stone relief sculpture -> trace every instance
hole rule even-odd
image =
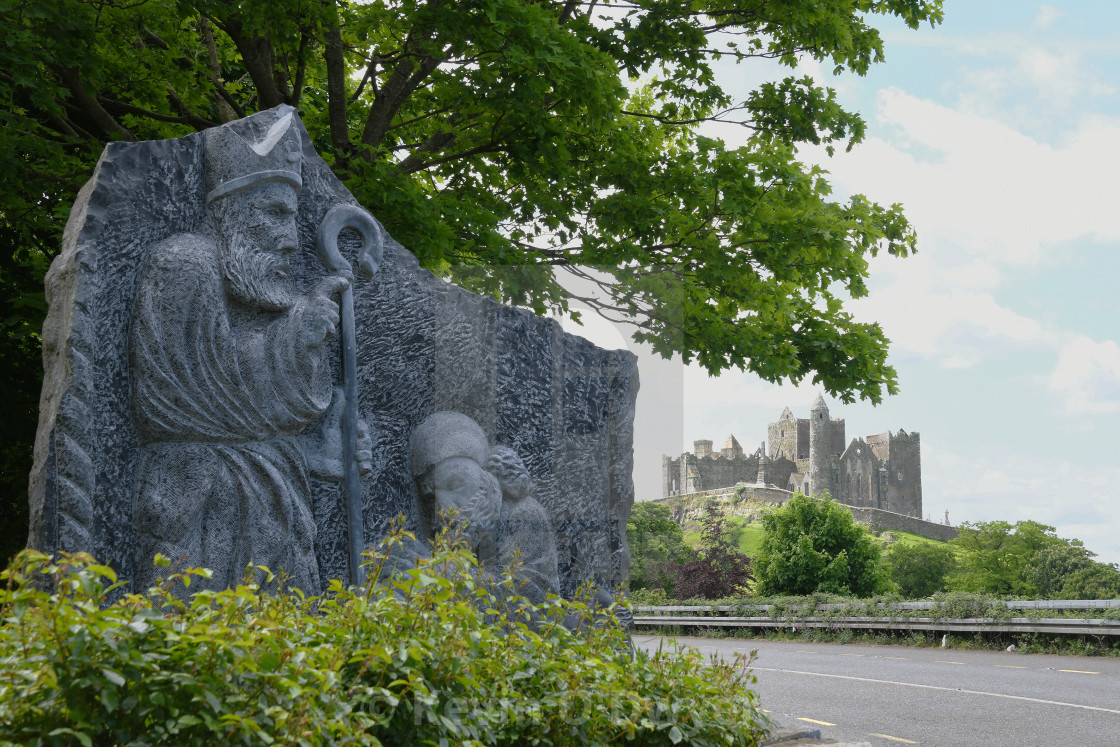
[[[491,574],[500,574],[499,526],[502,497],[499,482],[485,467],[489,458],[489,448],[486,436],[479,425],[465,415],[455,412],[437,412],[427,417],[412,434],[412,471],[416,482],[421,518],[429,536],[449,520],[461,523],[468,546],[475,554],[484,571]]]
[[[249,142],[227,127],[206,131],[204,161],[209,231],[170,236],[152,248],[140,274],[133,310],[129,355],[133,416],[141,445],[133,513],[141,558],[150,558],[157,552],[212,569],[218,589],[234,583],[250,563],[286,570],[297,588],[319,588],[309,476],[336,483],[344,477],[341,430],[345,395],[332,381],[326,342],[336,333],[339,321],[338,295],[350,285],[343,274],[327,274],[305,295],[293,286],[289,261],[300,245],[297,227],[297,201],[301,183],[301,139],[290,112],[280,116],[260,142]],[[370,470],[370,439],[362,432],[356,458],[363,471]],[[142,589],[154,581],[157,568],[141,563],[136,580]]]
[[[432,532],[451,511],[464,525],[468,545],[475,554],[484,573],[496,577],[511,569],[521,595],[535,604],[542,604],[550,594],[559,595],[560,591],[555,535],[546,511],[532,495],[532,479],[522,460],[512,448],[499,444],[491,448],[481,427],[465,414],[444,411],[429,415],[412,434],[412,468],[423,515]]]
[[[501,489],[501,504],[498,547],[499,562],[503,568],[518,567],[516,577],[521,587],[521,594],[535,604],[543,603],[549,594],[560,595],[555,535],[547,514],[542,506],[532,495],[532,479],[521,459],[512,448],[498,444],[492,450],[486,469],[496,477]]]
[[[628,562],[625,526],[633,500],[633,418],[638,379],[635,357],[625,350],[604,350],[562,330],[556,322],[473,294],[431,274],[361,207],[316,152],[294,109],[282,106],[177,139],[109,143],[71,210],[62,245],[45,280],[49,311],[43,329],[44,379],[30,488],[29,546],[47,552],[88,551],[132,584],[115,592],[142,591],[161,573],[151,563],[156,551],[185,566],[211,567],[213,589],[237,582],[249,562],[285,571],[306,594],[320,594],[328,578],[358,584],[357,553],[383,539],[398,516],[421,539],[433,527],[435,501],[454,502],[471,521],[467,533],[484,567],[498,572],[518,554],[530,594],[539,599],[558,587],[564,597],[589,578],[610,590],[625,580]],[[453,411],[473,424],[431,430],[458,434],[455,455],[447,438],[420,473],[413,442],[428,414]],[[476,483],[462,492],[444,482],[468,471]],[[417,479],[427,475],[428,499],[418,500]]]

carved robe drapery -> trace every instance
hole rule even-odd
[[[548,594],[560,595],[556,546],[553,529],[544,508],[531,496],[518,500],[503,499],[501,509],[501,523],[499,545],[500,562],[503,569],[514,566],[516,557],[518,570],[515,575],[520,594],[536,604],[544,603]]]
[[[134,420],[142,447],[133,511],[141,545],[136,588],[144,589],[159,575],[150,562],[157,551],[174,561],[183,556],[215,572],[209,587],[222,588],[237,583],[249,562],[288,572],[294,585],[309,592],[320,587],[314,548],[315,532],[303,436],[330,405],[332,392],[329,368],[322,359],[323,346],[308,348],[301,343],[302,300],[286,312],[243,312],[228,305],[217,246],[207,237],[187,234],[172,237],[153,247],[140,276],[130,336],[130,373]]]

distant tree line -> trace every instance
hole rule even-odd
[[[762,516],[763,539],[756,557],[750,558],[738,549],[737,532],[716,504],[707,505],[702,520],[699,547],[689,547],[668,506],[652,502],[635,504],[627,529],[632,558],[630,582],[632,592],[658,593],[671,600],[718,599],[739,596],[807,595],[820,592],[861,597],[895,593],[906,599],[921,599],[946,590],[1040,599],[1120,599],[1120,567],[1098,561],[1081,541],[1060,538],[1053,527],[1032,521],[964,523],[957,538],[947,543],[897,541],[885,548],[838,503],[795,494],[785,505]]]

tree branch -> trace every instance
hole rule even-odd
[[[301,97],[306,74],[307,56],[307,46],[310,36],[310,32],[305,28],[301,30],[300,42],[297,52],[297,60],[296,73],[294,77],[292,91],[288,103],[296,107]]]
[[[337,5],[331,1],[324,57],[327,67],[328,117],[331,142],[335,149],[343,153],[349,150],[350,144],[347,121],[347,101],[345,83],[346,73],[342,39],[339,22]]]
[[[369,112],[362,136],[362,143],[377,148],[388,131],[392,121],[409,96],[441,63],[442,59],[425,53],[423,42],[432,40],[435,34],[430,30],[423,36],[411,34],[406,42],[402,55],[389,79],[377,94]]]
[[[239,117],[245,117],[245,112],[236,103],[225,89],[221,81],[221,69],[215,41],[208,19],[205,15],[200,15],[199,22],[199,30],[209,55],[209,76],[215,88],[214,97],[222,122],[229,122],[235,119],[234,112],[236,111]]]
[[[156,112],[121,101],[107,97],[101,97],[105,104],[120,111],[145,117],[159,121],[190,125],[200,131],[218,124],[188,111],[184,102],[169,88],[168,95],[174,106],[182,112],[182,116],[167,115]]]
[[[126,128],[115,120],[101,105],[96,99],[87,92],[76,69],[61,66],[55,68],[63,83],[69,90],[82,111],[106,134],[135,142],[136,137]]]
[[[221,26],[234,43],[240,53],[255,87],[260,108],[268,109],[285,103],[286,95],[277,84],[277,77],[275,73],[271,43],[268,36],[247,36],[240,18],[231,15]]]

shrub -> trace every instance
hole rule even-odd
[[[1005,595],[1036,596],[1039,592],[1031,578],[1032,562],[1045,548],[1071,544],[1054,534],[1054,527],[1026,520],[1012,524],[1002,521],[963,523],[959,528],[959,535],[949,542],[962,551],[958,563],[958,570],[948,579],[948,587],[953,590]]]
[[[1033,554],[1024,570],[1027,580],[1032,583],[1039,597],[1052,599],[1060,597],[1062,588],[1070,576],[1093,566],[1093,554],[1078,542],[1067,544],[1054,544],[1042,547]]]
[[[745,592],[753,578],[750,558],[739,550],[738,545],[729,534],[726,521],[719,506],[708,505],[701,523],[701,549],[692,549],[684,561],[671,568],[675,576],[675,590],[678,598],[696,598],[714,600]]]
[[[322,598],[307,598],[280,585],[268,592],[251,581],[228,591],[201,591],[182,602],[180,588],[209,573],[198,568],[170,575],[161,587],[106,604],[116,580],[112,571],[83,553],[55,560],[26,550],[3,575],[8,587],[0,595],[0,741],[40,745],[145,744],[205,745],[216,744],[593,744],[629,740],[644,744],[755,745],[766,732],[744,661],[707,664],[697,652],[638,652],[632,661],[624,634],[608,613],[592,613],[584,604],[556,601],[534,611],[511,591],[510,579],[485,586],[470,554],[445,546],[404,574],[389,575],[385,551],[372,552],[369,580],[364,588],[344,589],[336,581]],[[571,631],[561,622],[579,620]]]
[[[881,561],[881,552],[866,528],[856,524],[850,512],[829,498],[817,499],[797,493],[781,507],[762,516],[764,534],[755,566],[759,595],[805,595],[820,591],[864,597],[891,590],[891,584]]]
[[[903,543],[899,542],[888,547],[884,554],[884,560],[890,574],[891,580],[898,586],[900,594],[907,598],[913,599],[927,597],[943,589],[947,577],[955,568],[955,556],[949,546],[930,543]]]
[[[1094,561],[1089,565],[1073,572],[1063,579],[1063,585],[1055,595],[1063,599],[1113,599],[1120,598],[1120,569],[1114,564],[1107,564]]]
[[[631,562],[629,583],[632,591],[645,590],[663,590],[668,593],[673,592],[674,578],[671,569],[674,563],[686,557],[689,552],[680,526],[673,518],[669,506],[652,502],[638,502],[633,507],[627,525],[627,539],[631,554]]]

